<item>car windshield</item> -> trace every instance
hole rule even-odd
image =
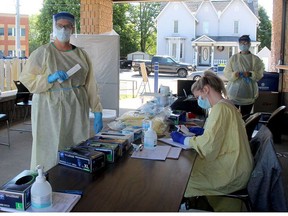
[[[170,57],[171,59],[177,63],[181,62],[177,60],[174,58],[174,57]]]

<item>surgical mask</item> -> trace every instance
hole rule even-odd
[[[60,29],[55,28],[55,30],[56,36],[59,41],[63,43],[63,42],[67,42],[71,39],[70,38],[72,31],[71,29],[62,28]]]
[[[204,99],[203,100],[201,96],[199,96],[197,101],[199,106],[204,109],[208,109],[211,108],[211,105],[208,99],[209,98]]]
[[[245,52],[249,51],[250,45],[246,44],[240,44],[239,47],[241,51]]]

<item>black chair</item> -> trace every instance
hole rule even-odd
[[[24,107],[25,112],[23,121],[25,122],[27,117],[29,114],[29,110],[31,110],[32,102],[30,99],[32,96],[32,95],[26,87],[19,81],[14,81],[15,84],[17,88],[17,92],[16,97],[14,104],[13,111],[11,119],[11,123],[14,119],[16,114],[16,109],[21,108],[23,109]],[[31,130],[21,129],[12,129],[10,130],[26,131],[31,132]]]
[[[283,105],[283,106],[278,107],[276,110],[271,113],[263,112],[261,113],[262,115],[261,119],[259,121],[260,124],[263,124],[267,126],[270,130],[273,135],[273,139],[275,143],[279,143],[281,142],[281,138],[283,127],[283,119],[286,108],[287,107]]]
[[[0,114],[0,122],[6,122],[7,128],[7,142],[0,142],[0,145],[4,145],[9,147],[10,149],[10,129],[8,116],[5,114]]]
[[[255,113],[251,115],[245,120],[245,126],[249,142],[252,138],[253,133],[256,128],[256,127],[258,124],[262,114],[260,113]]]

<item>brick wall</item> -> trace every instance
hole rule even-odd
[[[112,31],[113,27],[113,4],[112,0],[81,0],[80,13],[80,22],[81,34],[99,34]]]

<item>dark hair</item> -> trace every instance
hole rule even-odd
[[[243,35],[239,38],[238,42],[239,40],[239,44],[241,41],[249,42],[250,44],[251,40],[249,36],[250,35]]]
[[[191,90],[192,94],[195,91],[200,91],[205,87],[203,86],[208,85],[212,88],[217,92],[226,96],[226,91],[224,83],[220,77],[219,77],[213,72],[209,70],[207,70],[204,72],[204,76],[202,77],[198,80],[192,85]]]

